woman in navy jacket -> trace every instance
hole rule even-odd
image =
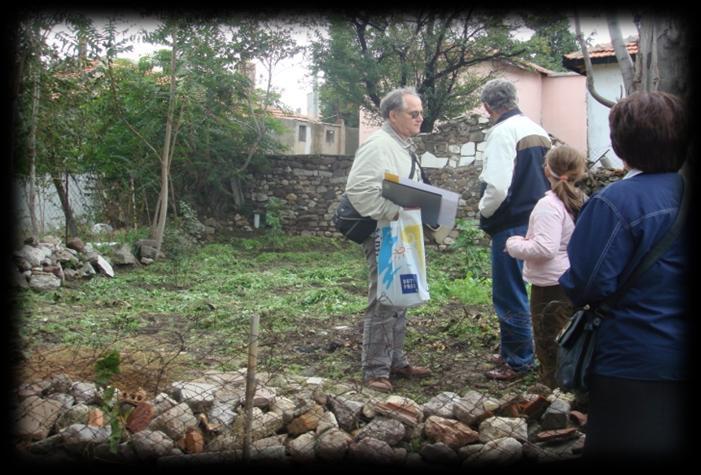
[[[589,405],[584,455],[590,459],[624,457],[636,460],[654,460],[681,455],[684,444],[684,383],[687,379],[687,358],[689,326],[686,297],[688,252],[686,234],[685,230],[667,252],[646,272],[639,276],[625,295],[611,308],[599,329],[590,377]],[[619,101],[611,110],[609,119],[613,149],[624,162],[628,173],[623,179],[608,186],[592,196],[582,209],[568,247],[570,267],[558,281],[575,305],[595,304],[613,293],[628,276],[623,274],[629,263],[637,264],[665,234],[675,220],[680,206],[684,182],[679,172],[686,156],[688,143],[687,120],[683,105],[675,96],[660,92],[637,92]]]

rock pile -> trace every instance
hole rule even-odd
[[[110,277],[115,275],[114,267],[147,265],[153,262],[156,257],[156,241],[144,239],[135,242],[137,257],[132,253],[131,245],[115,243],[84,243],[78,238],[72,238],[64,245],[58,237],[46,236],[40,242],[30,238],[25,241],[22,247],[14,252],[13,283],[19,288],[29,288],[39,291],[53,290],[64,285],[66,281],[88,279],[98,274]]]
[[[422,405],[399,395],[384,395],[364,388],[332,383],[317,377],[289,377],[260,374],[252,401],[250,460],[285,466],[316,463],[352,463],[419,468],[558,461],[576,458],[583,443],[582,427],[587,417],[570,409],[571,396],[557,392],[529,392],[498,400],[471,390],[462,395],[445,391]],[[244,409],[246,387],[244,370],[229,372],[206,371],[198,380],[175,382],[165,391],[149,399],[143,390],[116,390],[112,400],[104,401],[104,394],[95,384],[72,380],[64,374],[21,386],[16,393],[16,440],[22,454],[32,460],[73,460],[86,458],[128,463],[149,461],[164,464],[215,462],[242,462],[247,418]],[[110,417],[117,417],[118,425],[111,424]],[[112,437],[114,450],[109,449]]]
[[[579,185],[582,190],[589,196],[610,184],[621,179],[626,173],[626,171],[622,169],[617,169],[602,167],[600,167],[589,171],[586,178]]]

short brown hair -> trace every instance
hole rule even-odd
[[[680,99],[669,93],[657,91],[653,92],[636,92],[622,99],[614,105],[609,114],[610,135],[613,151],[630,166],[645,172],[658,173],[679,171],[686,157],[688,141],[686,111]]]

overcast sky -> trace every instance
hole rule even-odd
[[[281,93],[281,100],[289,107],[294,110],[300,109],[302,113],[307,113],[307,95],[311,90],[311,80],[305,77],[307,71],[302,56],[280,62],[272,83]],[[610,42],[606,20],[603,15],[596,17],[590,14],[585,17],[583,13],[580,24],[584,38],[590,38],[592,45]],[[632,15],[622,15],[619,20],[624,38],[638,33],[632,19]],[[570,28],[574,34],[574,22]]]
[[[281,101],[288,107],[294,111],[300,110],[304,115],[307,111],[307,94],[312,90],[312,79],[307,76],[308,70],[302,55],[278,63],[273,76],[273,86],[281,95]],[[582,32],[586,38],[590,38],[592,45],[609,42],[608,28],[603,14],[583,12],[581,22]],[[128,24],[131,34],[136,33],[139,29],[152,27],[153,23],[152,19],[128,18]],[[623,36],[625,37],[638,33],[630,15],[621,15],[620,20]],[[154,50],[154,45],[142,43],[134,43],[134,51],[127,56],[134,58],[147,54]],[[257,82],[259,87],[264,87],[264,69],[260,64],[257,68]],[[300,32],[297,36],[298,41],[302,42],[306,41],[306,33]],[[105,23],[104,18],[95,18],[98,27],[103,27]],[[570,28],[574,33],[574,23]]]

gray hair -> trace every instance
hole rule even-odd
[[[489,106],[492,110],[499,110],[504,109],[508,110],[516,108],[518,102],[516,89],[513,83],[505,79],[498,78],[489,81],[485,84],[481,93],[481,101]]]
[[[401,88],[396,88],[385,95],[380,102],[380,113],[383,119],[388,119],[391,111],[399,109],[403,110],[406,106],[404,99],[404,95],[413,95],[420,99],[420,97],[414,87],[403,87]]]

